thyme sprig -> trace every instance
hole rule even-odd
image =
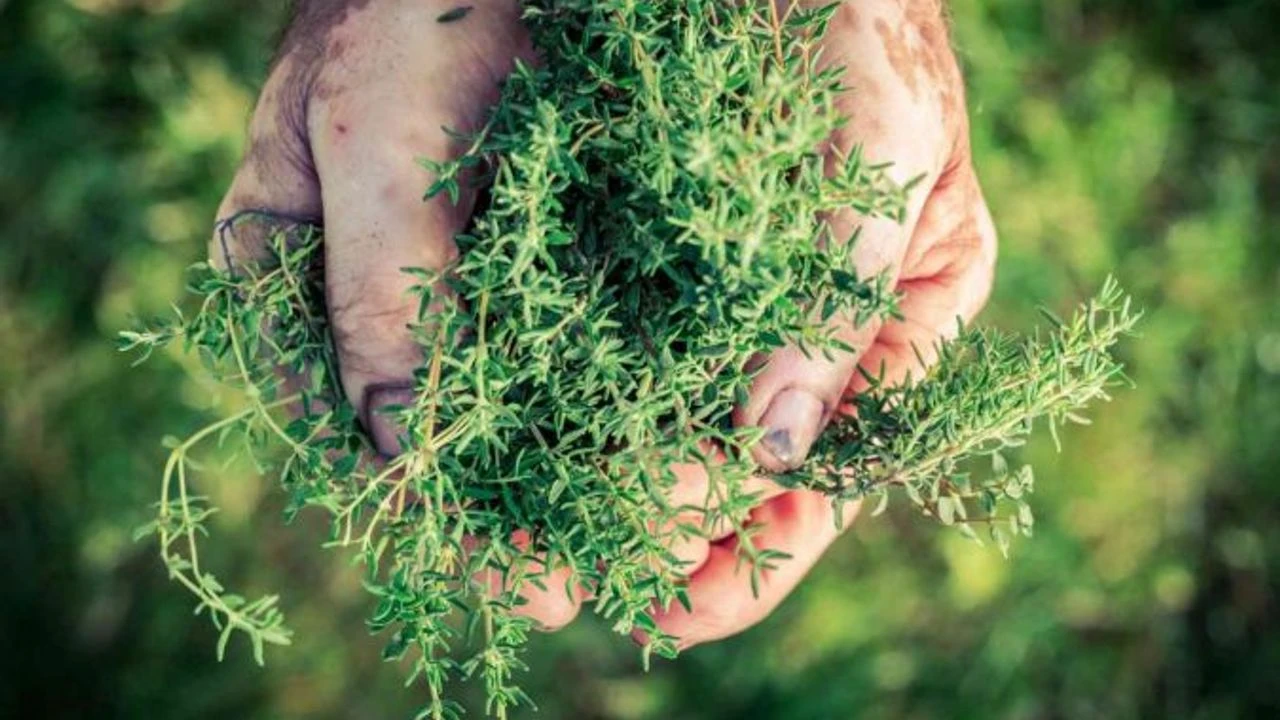
[[[570,570],[563,592],[588,589],[594,609],[620,632],[647,631],[647,654],[674,655],[676,645],[652,621],[654,605],[688,604],[681,565],[670,549],[677,539],[727,526],[749,540],[751,453],[760,430],[734,427],[730,415],[754,378],[748,360],[790,342],[827,355],[854,350],[833,337],[829,320],[840,315],[860,323],[897,314],[897,299],[883,278],[859,278],[851,258],[855,238],[834,237],[824,218],[841,209],[901,219],[908,190],[853,150],[830,172],[823,142],[847,120],[836,108],[840,72],[818,66],[818,44],[835,7],[770,12],[752,3],[565,0],[526,3],[526,20],[543,62],[517,66],[488,122],[460,159],[424,162],[435,178],[426,195],[460,197],[462,179],[478,172],[488,186],[488,203],[458,240],[460,259],[440,272],[411,267],[420,313],[409,329],[423,348],[415,403],[395,411],[407,431],[400,456],[380,461],[343,396],[324,303],[321,231],[252,214],[237,220],[271,225],[264,261],[228,271],[197,265],[189,288],[200,300],[198,310],[123,336],[123,346],[144,353],[177,342],[245,396],[244,409],[171,446],[153,532],[172,576],[193,591],[222,632],[219,653],[237,629],[247,635],[260,660],[263,646],[291,639],[273,597],[250,602],[228,592],[198,560],[197,540],[212,509],[188,487],[200,443],[238,440],[289,495],[288,515],[318,507],[331,518],[330,544],[355,551],[376,604],[369,627],[389,635],[383,657],[406,662],[429,696],[421,717],[457,717],[462,710],[445,694],[450,679],[475,678],[485,686],[488,714],[500,717],[529,700],[516,684],[531,623],[517,612],[522,583],[545,584],[553,568]],[[1078,422],[1078,410],[1124,378],[1109,348],[1136,320],[1119,289],[1110,282],[1090,305],[1043,336],[1019,338],[991,331],[964,330],[928,375],[905,387],[878,387],[854,400],[858,413],[835,424],[804,468],[781,479],[832,494],[833,503],[902,489],[923,511],[969,532],[981,522],[1003,548],[1007,534],[1029,532],[1030,471],[1010,472],[999,450],[1021,442],[1037,417]],[[672,463],[704,461],[707,446],[723,447],[727,459],[713,468],[706,510],[671,506]],[[741,541],[752,574],[786,559]],[[996,471],[977,479],[960,468],[970,456],[991,456]]]
[[[892,489],[899,489],[925,513],[977,540],[973,524],[985,524],[990,536],[1007,555],[1010,536],[1030,536],[1034,520],[1027,498],[1035,485],[1030,465],[1011,470],[1002,452],[1024,444],[1036,421],[1043,421],[1060,449],[1058,429],[1064,423],[1089,424],[1080,411],[1097,400],[1110,400],[1109,389],[1129,382],[1120,363],[1111,354],[1114,345],[1131,331],[1140,317],[1114,279],[1110,279],[1068,321],[1042,310],[1052,329],[1019,336],[992,329],[964,329],[958,340],[938,346],[940,361],[921,382],[882,387],[871,377],[873,389],[852,399],[850,413],[832,428],[811,453],[809,467],[787,477],[783,481],[818,489],[837,498],[876,498],[876,516],[884,510]],[[987,477],[974,481],[971,460],[988,456],[992,467]]]

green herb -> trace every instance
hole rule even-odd
[[[790,341],[826,354],[847,351],[812,315],[813,307],[866,320],[895,314],[897,300],[882,278],[854,277],[849,244],[821,221],[831,211],[851,206],[866,215],[902,216],[906,191],[854,151],[831,177],[814,149],[846,120],[835,109],[839,73],[815,68],[816,47],[834,7],[772,16],[745,2],[526,2],[526,19],[544,62],[515,69],[487,125],[460,160],[426,163],[436,177],[427,195],[458,195],[463,168],[484,169],[491,201],[458,242],[461,258],[443,274],[413,269],[422,311],[413,331],[424,351],[416,402],[399,413],[409,431],[402,455],[379,462],[341,390],[323,299],[320,231],[252,215],[236,221],[274,224],[270,261],[228,272],[198,265],[190,287],[201,300],[197,311],[123,336],[123,346],[147,352],[173,341],[200,355],[211,372],[247,392],[245,409],[169,446],[157,517],[141,533],[157,536],[165,565],[221,630],[220,655],[236,630],[247,636],[260,663],[264,646],[291,641],[273,596],[250,601],[228,592],[199,560],[197,539],[212,508],[191,486],[201,443],[240,440],[289,495],[288,515],[318,507],[332,519],[331,543],[357,552],[376,605],[369,626],[388,635],[386,659],[410,658],[410,682],[422,682],[430,696],[422,717],[456,717],[462,709],[446,698],[450,679],[476,678],[486,686],[488,713],[499,717],[528,700],[515,681],[531,622],[514,614],[521,581],[541,582],[549,567],[567,567],[619,633],[652,628],[651,608],[683,600],[681,566],[667,549],[675,538],[726,522],[745,538],[753,499],[743,490],[760,430],[733,428],[730,411],[751,383],[747,359]],[[938,367],[910,388],[877,387],[856,400],[858,416],[836,422],[805,467],[780,479],[831,493],[834,502],[900,489],[926,512],[972,535],[980,523],[1003,548],[1009,536],[1031,531],[1029,470],[1009,471],[999,450],[1021,443],[1035,418],[1079,422],[1078,410],[1124,377],[1108,351],[1135,321],[1121,292],[1110,281],[1088,306],[1041,338],[968,330],[942,351]],[[705,442],[726,447],[728,460],[712,474],[719,503],[700,528],[670,521],[683,510],[664,501],[672,463],[698,461]],[[977,479],[961,471],[961,460],[990,455],[995,471]],[[654,632],[646,652],[674,655],[674,639]],[[505,591],[475,580],[488,572],[505,578]],[[750,563],[780,562],[760,551],[743,559]]]

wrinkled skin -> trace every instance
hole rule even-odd
[[[441,268],[458,254],[452,239],[466,224],[476,198],[467,192],[456,206],[443,196],[422,203],[421,192],[429,180],[414,159],[453,157],[463,149],[440,128],[474,129],[482,123],[516,57],[534,60],[516,0],[484,0],[455,22],[437,22],[455,0],[301,0],[255,111],[248,152],[219,209],[220,219],[253,208],[324,223],[328,305],[338,346],[342,383],[380,449],[395,450],[395,430],[376,407],[407,402],[412,372],[423,360],[406,327],[416,312],[403,266]],[[956,331],[956,318],[971,319],[984,304],[992,283],[996,235],[972,165],[963,84],[940,6],[933,0],[858,0],[842,4],[825,39],[824,62],[844,66],[845,106],[852,119],[830,143],[844,151],[859,143],[872,161],[893,161],[893,176],[902,182],[921,174],[926,178],[910,196],[906,223],[858,218],[852,210],[829,219],[840,238],[862,223],[856,259],[863,274],[887,271],[903,294],[904,321],[856,328],[848,321],[838,329],[843,339],[864,352],[827,361],[786,347],[772,354],[735,422],[769,429],[755,457],[768,470],[797,466],[822,428],[842,408],[842,396],[866,388],[856,366],[898,381],[920,370],[913,346],[925,352]],[[753,542],[793,556],[763,577],[756,596],[737,561],[733,536],[686,540],[675,552],[686,561],[692,613],[678,606],[657,613],[658,624],[687,647],[734,634],[760,621],[780,603],[838,535],[830,500],[815,492],[782,490],[762,479],[752,520],[763,527]],[[545,628],[561,627],[575,617],[581,599],[529,586],[523,611]],[[215,263],[249,260],[261,251],[262,238],[241,233],[210,245]],[[699,465],[681,465],[673,503],[702,502],[708,473]],[[554,572],[546,587],[564,587]],[[856,513],[856,505],[842,513],[847,524]]]

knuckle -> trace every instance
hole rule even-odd
[[[749,608],[743,606],[743,601],[731,600],[714,604],[704,603],[701,608],[696,608],[690,619],[690,626],[683,640],[686,648],[694,644],[719,640],[735,634],[748,627],[756,622]]]
[[[259,259],[263,256],[270,236],[278,226],[261,212],[238,207],[232,200],[232,196],[229,192],[219,209],[207,247],[208,260],[214,267],[224,270],[229,270],[239,265]],[[256,215],[260,221],[253,221]]]
[[[680,538],[673,541],[669,550],[678,564],[677,571],[686,577],[695,574],[706,562],[710,553],[710,542],[704,538],[695,537],[691,538]]]
[[[352,280],[351,283],[360,283],[355,287],[348,287],[340,292],[335,290],[334,296],[346,298],[340,302],[332,302],[329,309],[332,321],[339,333],[347,335],[358,335],[363,339],[373,340],[403,335],[413,319],[415,305],[407,293],[401,293],[399,287],[391,288],[389,283],[367,282]]]
[[[978,229],[980,241],[979,252],[986,268],[993,269],[998,251],[998,233],[989,209],[985,201],[980,198],[980,206],[977,211],[978,217]]]
[[[318,196],[318,178],[311,152],[308,125],[309,103],[312,81],[295,75],[276,72],[269,78],[250,123],[248,144],[241,171],[249,173],[251,184],[266,188],[287,188],[302,184]]]
[[[373,371],[379,367],[404,364],[418,360],[419,349],[410,339],[410,326],[414,317],[414,305],[403,298],[381,291],[348,295],[349,301],[331,305],[330,310],[334,340],[346,368],[355,372]]]
[[[527,579],[521,582],[517,595],[521,598],[521,603],[517,608],[518,613],[528,617],[536,623],[539,630],[551,632],[561,629],[571,623],[577,616],[580,610],[581,593],[576,587],[566,569],[562,568],[536,579]]]

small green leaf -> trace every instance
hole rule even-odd
[[[943,496],[938,498],[936,503],[938,519],[942,522],[943,525],[950,526],[954,524],[956,515],[956,501],[952,498],[948,496]]]
[[[235,625],[227,624],[220,633],[216,648],[216,658],[220,663],[224,660],[228,643],[232,634],[236,628]]]
[[[889,494],[886,490],[879,493],[879,499],[874,509],[871,514],[871,517],[877,517],[884,513],[888,505]]]
[[[1003,557],[1009,558],[1010,542],[1009,536],[1000,526],[993,524],[991,527],[991,537],[999,549]]]

